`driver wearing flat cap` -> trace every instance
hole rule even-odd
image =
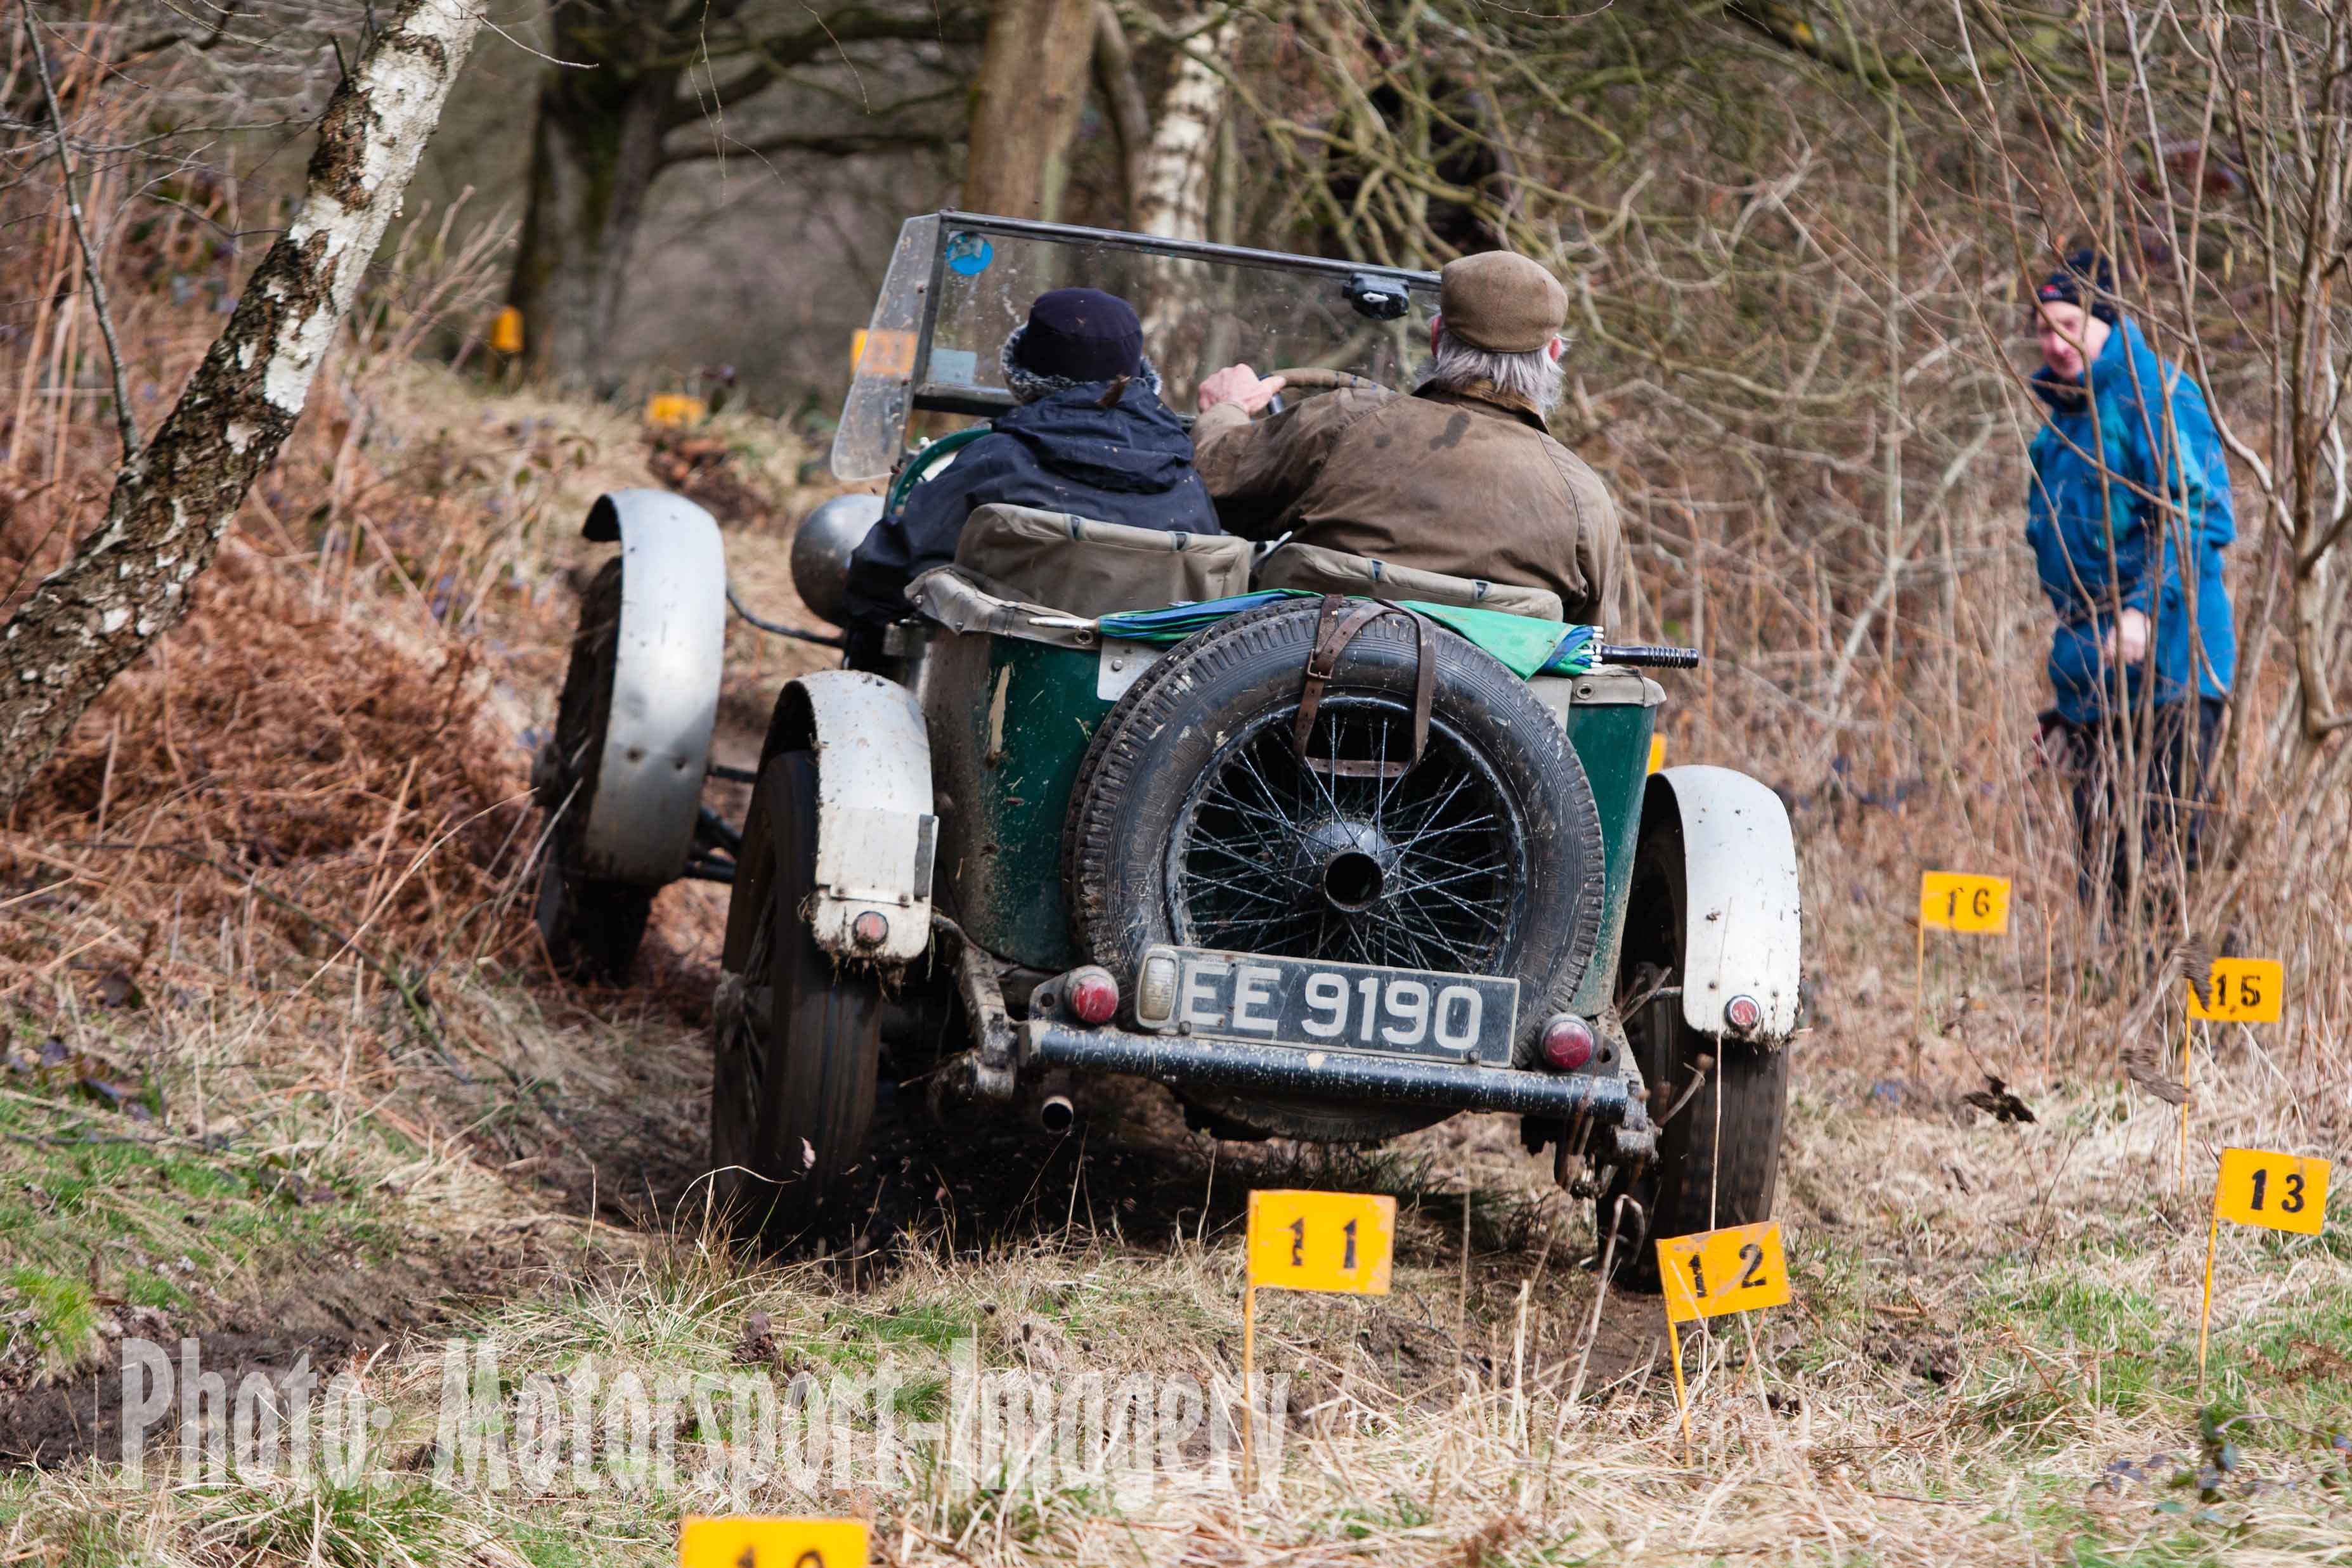
[[[1420,387],[1408,397],[1380,389],[1347,389],[1301,401],[1263,420],[1254,420],[1285,383],[1238,364],[1215,372],[1199,386],[1194,462],[1228,532],[1263,540],[1288,532],[1296,541],[1409,568],[1551,590],[1560,597],[1570,622],[1608,625],[1614,618],[1619,528],[1614,505],[1598,475],[1549,434],[1544,419],[1560,392],[1566,291],[1538,262],[1509,252],[1491,252],[1458,258],[1442,270],[1439,317],[1431,322],[1433,363]]]

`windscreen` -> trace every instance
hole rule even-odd
[[[900,452],[908,418],[919,407],[977,414],[1011,404],[999,361],[1006,338],[1025,320],[1032,300],[1051,288],[1083,286],[1118,294],[1135,306],[1144,324],[1144,352],[1163,377],[1162,398],[1181,413],[1191,414],[1199,382],[1223,366],[1244,361],[1260,372],[1309,367],[1348,371],[1402,391],[1427,351],[1429,320],[1437,305],[1434,279],[1391,271],[1244,253],[1205,256],[1153,250],[1140,236],[1095,236],[1090,231],[1010,232],[928,215],[905,225],[835,447],[835,472],[842,478],[868,478],[887,472]],[[928,350],[916,368],[925,294],[937,277]]]
[[[933,269],[939,225],[936,215],[925,214],[904,223],[869,324],[855,345],[856,369],[833,446],[831,465],[836,477],[847,482],[862,482],[889,476],[899,458],[911,407],[910,393],[925,290]]]

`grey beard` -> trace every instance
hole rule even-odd
[[[1000,353],[1000,365],[1005,387],[1024,405],[1056,392],[1082,386],[1108,384],[1107,381],[1081,382],[1064,376],[1041,374],[1016,363],[1016,349],[1025,331],[1025,326],[1015,329],[1007,339]],[[1148,356],[1141,356],[1138,374],[1131,379],[1157,396],[1161,389],[1161,378]]]

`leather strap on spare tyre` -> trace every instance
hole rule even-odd
[[[1392,601],[1323,596],[1316,632],[1305,670],[1300,704],[1294,723],[1294,750],[1303,766],[1316,772],[1349,778],[1399,779],[1417,766],[1425,748],[1433,701],[1436,669],[1429,646],[1429,618]],[[1392,613],[1410,622],[1415,635],[1416,671],[1412,749],[1402,762],[1343,759],[1318,759],[1308,756],[1308,745],[1320,703],[1341,654],[1365,627]]]

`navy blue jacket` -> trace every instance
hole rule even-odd
[[[2231,606],[2221,575],[2222,551],[2235,538],[2229,473],[2222,448],[2200,388],[2178,367],[2161,360],[2129,318],[2117,320],[2086,379],[2062,381],[2045,368],[2034,375],[2032,387],[2047,407],[2046,423],[2032,445],[2027,530],[2042,585],[2059,616],[2048,668],[2060,715],[2076,724],[2093,723],[2115,702],[2136,703],[2145,672],[2154,673],[2158,705],[2189,696],[2225,697],[2233,680],[2236,647]],[[2099,647],[2117,604],[2149,614],[2153,628],[2149,658],[2122,673],[2107,668]]]
[[[1180,420],[1138,380],[1111,409],[1098,406],[1104,382],[1064,389],[1001,414],[989,434],[966,444],[945,468],[914,487],[900,512],[879,521],[853,555],[847,592],[856,634],[909,614],[902,590],[920,571],[952,560],[961,531],[974,508],[988,504],[1018,505],[1139,528],[1204,534],[1220,532],[1215,507],[1192,466],[1192,442]]]

